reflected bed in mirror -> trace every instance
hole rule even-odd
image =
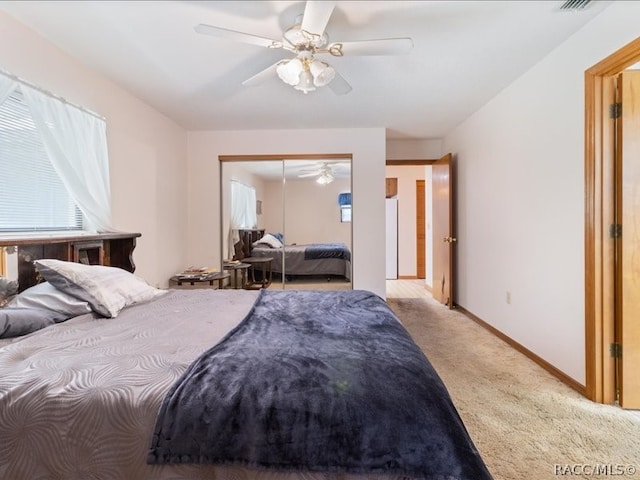
[[[241,240],[244,245],[248,244],[250,248],[246,251],[249,257],[256,258],[272,258],[271,271],[282,279],[282,275],[286,273],[286,281],[291,284],[296,283],[302,285],[307,284],[313,281],[318,282],[334,281],[345,283],[351,281],[351,253],[348,246],[343,243],[321,243],[297,245],[267,243],[263,238],[274,237],[270,233],[250,244],[251,238],[245,231],[241,231]]]

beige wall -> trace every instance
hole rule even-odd
[[[262,197],[263,201],[263,213],[259,221],[260,227],[271,233],[283,233],[284,229],[284,207],[282,191],[282,179],[275,181],[271,181],[265,182],[265,186],[264,193]]]
[[[155,285],[165,285],[169,276],[186,263],[186,241],[187,221],[185,213],[187,207],[186,132],[173,122],[109,80],[76,61],[53,45],[6,14],[0,11],[0,69],[106,117],[111,181],[113,224],[118,230],[143,233],[135,252],[136,273]]]
[[[580,383],[585,382],[584,159],[584,71],[640,36],[640,2],[613,2],[600,14],[454,130],[445,140],[443,148],[456,154],[458,170],[457,218],[458,288],[455,301]],[[510,304],[506,300],[506,292],[510,292]]]
[[[387,139],[386,156],[387,160],[395,160],[438,159],[443,155],[442,150],[442,139]]]
[[[357,129],[296,130],[294,135],[286,130],[224,131],[188,132],[189,186],[189,263],[220,265],[219,161],[218,155],[235,155],[345,153],[353,155],[352,168],[353,218],[352,266],[354,288],[370,290],[381,296],[385,297],[385,229],[384,220],[385,162],[385,128]]]

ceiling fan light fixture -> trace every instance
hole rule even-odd
[[[328,84],[334,79],[336,74],[335,69],[326,63],[318,60],[313,60],[310,65],[310,71],[313,77],[313,81],[315,86],[320,87],[326,86]]]
[[[194,27],[197,33],[223,38],[270,49],[281,49],[295,55],[295,59],[284,59],[276,62],[241,83],[246,86],[256,86],[266,79],[277,75],[285,83],[306,94],[328,84],[335,95],[343,95],[349,93],[352,89],[348,82],[330,65],[321,61],[317,61],[314,57],[328,54],[335,57],[362,55],[396,55],[409,53],[413,47],[413,39],[406,37],[373,39],[367,40],[329,43],[329,36],[326,29],[337,2],[331,1],[309,1],[305,2],[304,12],[296,17],[294,25],[284,31],[280,40],[276,40],[262,36],[212,25],[200,24]],[[594,0],[565,0],[569,3],[587,3]]]
[[[326,185],[334,181],[334,177],[329,173],[323,172],[315,181],[321,185]]]
[[[311,91],[316,90],[313,77],[309,70],[304,70],[300,75],[298,84],[294,86],[295,89],[301,91],[306,94]]]
[[[301,60],[297,58],[292,59],[284,61],[279,63],[276,69],[277,74],[281,80],[289,85],[293,86],[297,86],[301,80],[300,76],[304,69]]]

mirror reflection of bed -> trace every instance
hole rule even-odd
[[[284,289],[348,290],[352,288],[351,256],[352,250],[350,213],[351,205],[351,165],[350,156],[322,158],[318,155],[279,159],[262,159],[254,157],[249,159],[228,161],[221,157],[222,220],[222,258],[243,261],[238,255],[238,242],[242,244],[241,256],[245,258],[273,258],[269,265],[271,277],[269,289]],[[238,224],[240,203],[249,204],[255,215]],[[253,200],[238,200],[237,190],[247,190],[256,192]],[[250,272],[260,277],[261,269]]]

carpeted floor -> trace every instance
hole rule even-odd
[[[391,298],[387,301],[432,363],[445,383],[471,436],[496,480],[544,480],[564,477],[579,478],[609,478],[640,479],[640,416],[617,407],[593,403],[561,382],[530,360],[459,312],[447,309],[430,298]]]

